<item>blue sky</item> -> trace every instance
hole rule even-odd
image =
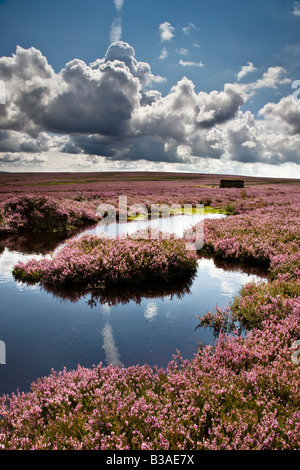
[[[0,0],[0,78],[6,87],[6,102],[0,105],[0,170],[18,171],[51,170],[64,171],[133,169],[167,171],[194,171],[293,176],[299,169],[300,104],[294,98],[292,84],[300,78],[300,2],[285,0],[213,0],[209,2],[200,0],[97,0],[51,0]],[[72,118],[76,113],[83,117],[84,125],[75,124]],[[108,62],[112,64],[110,78],[104,81],[104,68],[106,78]],[[123,66],[130,75],[119,78]],[[109,49],[112,43],[119,43],[119,48]],[[84,90],[84,104],[82,95],[76,99],[76,94]],[[78,106],[70,106],[71,96]],[[102,125],[106,115],[110,124]],[[95,87],[95,79],[104,86]]]

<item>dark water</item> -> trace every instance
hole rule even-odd
[[[45,256],[63,243],[65,239],[64,235],[48,236],[36,236],[31,235],[10,238],[0,243],[0,340],[4,341],[6,350],[6,364],[0,365],[0,394],[29,390],[30,384],[38,378],[49,374],[52,368],[56,370],[76,368],[78,364],[89,368],[100,362],[104,364],[112,363],[126,366],[147,363],[165,368],[178,348],[184,358],[192,358],[198,344],[213,344],[213,333],[208,329],[194,330],[198,323],[197,316],[203,315],[208,309],[212,310],[216,304],[223,307],[237,294],[242,285],[251,279],[260,280],[264,274],[253,270],[245,271],[231,265],[224,265],[217,267],[213,259],[204,258],[199,260],[197,274],[190,284],[182,282],[168,287],[168,291],[162,286],[151,286],[151,290],[109,292],[105,298],[92,298],[90,294],[81,295],[80,292],[47,292],[38,286],[30,286],[14,281],[11,272],[14,265],[20,260]],[[96,234],[98,227],[87,231]]]

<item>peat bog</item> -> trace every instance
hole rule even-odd
[[[0,444],[3,448],[156,449],[297,449],[299,444],[299,366],[292,359],[295,342],[299,340],[300,288],[299,234],[300,230],[300,180],[236,177],[244,180],[244,188],[219,188],[219,182],[225,175],[137,173],[71,174],[0,174],[0,248],[1,338],[6,344],[6,364],[0,365],[1,393],[9,394],[1,403]],[[206,211],[204,222],[204,246],[196,253],[184,254],[183,241],[116,240],[107,242],[105,255],[92,250],[99,235],[98,205],[103,203],[118,206],[119,197],[126,195],[129,205],[143,204],[150,213],[151,204],[204,204]],[[143,220],[131,220],[129,227],[144,229]],[[183,230],[177,215],[173,215],[173,228]],[[198,223],[197,214],[190,214],[192,223]],[[93,263],[97,255],[103,269]],[[16,420],[21,420],[21,426],[14,432]],[[85,252],[76,251],[85,242]],[[14,395],[18,389],[25,394]]]

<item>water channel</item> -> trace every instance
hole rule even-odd
[[[6,363],[0,365],[0,394],[30,390],[30,384],[38,378],[49,374],[51,370],[74,369],[79,364],[85,367],[90,367],[101,362],[105,365],[111,363],[126,367],[146,363],[165,368],[178,349],[186,359],[193,357],[199,344],[213,344],[215,338],[209,329],[196,329],[198,318],[216,305],[223,307],[236,295],[241,287],[252,279],[256,281],[266,278],[266,274],[253,268],[242,268],[227,264],[219,265],[211,258],[199,258],[197,273],[190,286],[173,285],[165,292],[155,285],[149,292],[115,292],[105,298],[94,299],[89,295],[68,295],[58,292],[48,292],[37,285],[32,286],[14,281],[11,272],[17,261],[49,256],[49,252],[59,250],[66,241],[62,235],[32,235],[11,237],[0,242],[0,340],[5,343]],[[200,220],[198,215],[177,215],[172,218],[172,231],[180,236],[183,229]],[[146,222],[138,220],[117,228],[117,233],[132,232],[145,227]],[[101,227],[99,224],[78,234],[89,233],[98,234],[104,230],[108,236],[116,233],[116,226]],[[217,214],[209,214],[204,217],[223,217]],[[165,225],[157,227],[166,230]]]

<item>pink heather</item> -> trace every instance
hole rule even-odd
[[[300,450],[300,366],[292,362],[293,343],[300,339],[300,217],[299,190],[291,185],[277,191],[261,188],[247,190],[247,197],[237,190],[201,189],[185,189],[181,185],[176,192],[167,184],[163,195],[153,192],[138,184],[131,199],[153,201],[198,203],[209,198],[215,207],[227,203],[234,204],[236,215],[223,219],[205,221],[205,250],[225,259],[236,259],[263,263],[269,266],[270,278],[268,282],[247,284],[224,310],[217,306],[200,319],[200,327],[213,326],[217,335],[215,345],[198,349],[191,360],[183,360],[178,351],[165,370],[145,365],[122,368],[99,364],[90,369],[78,366],[77,370],[54,372],[33,384],[30,392],[2,396],[0,406],[0,449],[94,449],[223,450]],[[117,283],[126,275],[128,280],[142,274],[150,276],[159,270],[166,277],[177,271],[172,264],[178,263],[179,269],[193,265],[195,259],[172,240],[163,245],[161,240],[151,243],[136,241],[97,241],[92,237],[86,237],[81,241],[71,240],[58,258],[38,262],[33,260],[15,267],[15,271],[38,282],[72,282],[83,278],[92,287],[99,272],[106,283],[112,275]],[[106,201],[113,201],[124,187],[120,186],[105,191]],[[20,210],[18,215],[6,214],[22,226],[27,223]]]

